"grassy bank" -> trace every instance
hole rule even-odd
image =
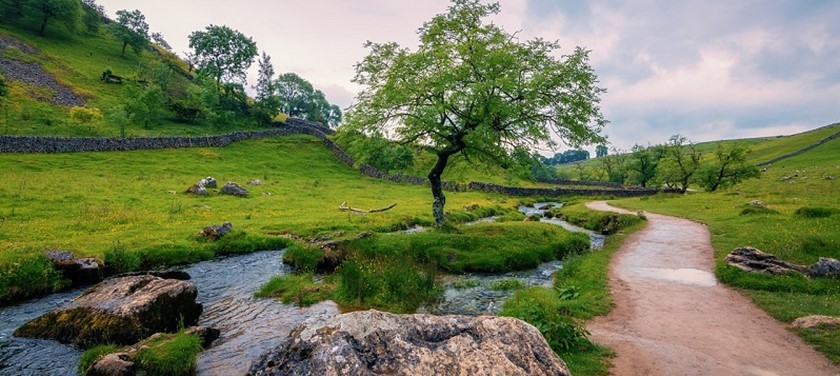
[[[840,177],[840,140],[834,140],[804,154],[781,161],[767,168],[761,179],[746,182],[729,191],[713,193],[694,193],[683,197],[666,195],[649,198],[615,200],[615,205],[635,210],[644,210],[696,220],[709,225],[717,262],[716,273],[719,280],[744,292],[760,306],[778,320],[789,323],[795,318],[815,314],[837,316],[840,311],[840,282],[835,279],[811,279],[799,276],[771,276],[747,273],[725,264],[722,259],[737,246],[752,246],[791,262],[807,265],[814,263],[820,256],[840,259],[840,205],[835,193],[840,190],[836,177]],[[799,332],[804,338],[836,363],[840,363],[840,331],[814,330]],[[768,210],[751,209],[745,204],[754,200],[764,201]]]
[[[223,148],[174,149],[124,152],[95,152],[64,154],[0,154],[0,196],[6,198],[0,201],[0,301],[11,295],[22,296],[32,292],[49,291],[61,284],[42,255],[45,249],[72,250],[76,256],[91,256],[130,268],[198,261],[222,253],[283,246],[288,240],[279,235],[291,233],[306,236],[332,231],[386,230],[405,227],[407,223],[431,223],[431,194],[426,187],[404,185],[368,178],[342,164],[316,138],[300,136],[242,142]],[[212,193],[204,198],[184,193],[189,186],[209,174],[220,182],[235,181],[250,189],[250,197],[242,198]],[[467,205],[494,206],[500,203],[498,196],[472,192],[468,193],[447,193],[447,208],[453,217],[471,217],[462,208]],[[206,225],[233,222],[235,232],[218,244],[196,240],[195,234]],[[388,211],[364,216],[337,210],[342,201],[359,208],[375,208],[397,203],[396,207]],[[259,186],[245,185],[252,179],[262,180]]]
[[[139,351],[130,353],[128,360],[136,364],[138,374],[168,376],[180,376],[195,375],[197,357],[202,349],[201,340],[198,335],[181,332],[174,334],[162,334],[144,341]],[[92,375],[91,367],[105,355],[127,350],[110,345],[103,345],[87,350],[83,355],[78,366],[79,373],[83,375]]]
[[[609,359],[612,355],[611,351],[588,341],[583,323],[596,316],[608,314],[613,304],[610,296],[607,276],[610,259],[627,237],[644,227],[645,222],[636,216],[623,216],[621,227],[608,237],[603,248],[597,251],[579,254],[572,254],[565,258],[563,268],[555,276],[555,285],[553,290],[542,288],[532,288],[518,292],[503,305],[502,315],[520,318],[536,326],[542,332],[553,348],[568,365],[573,375],[607,375],[609,371]],[[597,223],[609,213],[591,211],[584,208],[582,203],[564,207],[567,216],[576,218],[578,225]]]

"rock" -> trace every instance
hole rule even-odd
[[[202,347],[206,349],[209,348],[213,341],[219,338],[221,333],[219,329],[209,327],[201,326],[194,326],[194,327],[187,328],[185,332],[189,334],[195,334],[201,339]]]
[[[205,178],[200,180],[198,184],[199,184],[207,188],[218,188],[217,181],[212,177],[209,176]]]
[[[731,265],[748,272],[760,273],[776,275],[790,273],[802,273],[806,270],[804,266],[793,264],[777,258],[776,256],[766,253],[752,247],[739,247],[725,257],[724,261]]]
[[[808,267],[807,274],[812,277],[817,277],[840,278],[840,261],[836,259],[820,257],[818,262]]]
[[[103,277],[103,267],[94,257],[80,258],[75,258],[71,252],[59,250],[48,250],[46,253],[56,270],[62,273],[63,277],[71,281],[73,286],[78,286],[94,284],[100,282]]]
[[[833,330],[840,329],[840,317],[836,317],[817,315],[813,315],[811,316],[801,317],[796,319],[792,322],[791,326],[795,328],[806,329],[820,329]]]
[[[260,186],[262,184],[260,180],[258,179],[254,179],[256,180],[251,180],[246,184],[253,186]]]
[[[528,216],[522,221],[529,222],[539,222],[542,217],[542,215],[540,214],[533,214]]]
[[[221,192],[225,194],[239,196],[246,196],[250,193],[247,189],[234,182],[228,182],[221,188]]]
[[[217,240],[224,236],[232,230],[232,223],[228,222],[224,222],[221,226],[215,225],[206,226],[202,231],[197,234],[198,237],[206,237],[212,240]]]
[[[191,276],[187,272],[180,270],[176,270],[173,269],[169,270],[153,270],[143,271],[124,273],[117,276],[118,277],[141,276],[145,275],[159,277],[157,278],[167,279],[184,280],[182,281],[190,280]]]
[[[294,330],[278,347],[262,356],[251,365],[248,375],[366,375],[377,374],[402,375],[570,375],[566,365],[551,349],[537,329],[521,320],[505,317],[480,316],[476,317],[465,316],[399,315],[370,310],[343,314],[332,318],[316,318],[308,320]]]
[[[472,204],[470,205],[465,205],[463,208],[464,210],[469,212],[474,211],[479,209],[481,207],[477,204]]]
[[[206,188],[202,185],[197,184],[188,188],[187,193],[191,193],[197,195],[207,195],[209,194]]]
[[[20,337],[53,339],[65,344],[73,344],[82,348],[87,348],[102,344],[128,345],[147,337],[153,333],[162,332],[175,332],[181,327],[195,324],[202,311],[202,305],[195,302],[197,290],[193,284],[178,280],[160,278],[146,275],[110,279],[96,285],[68,304],[33,320],[15,330],[14,335]]]
[[[753,207],[766,208],[766,204],[762,201],[758,200],[754,200],[747,203],[746,206],[751,207]]]
[[[137,372],[137,368],[134,362],[130,360],[130,354],[125,352],[119,352],[106,355],[96,362],[85,374],[87,376],[134,376]]]

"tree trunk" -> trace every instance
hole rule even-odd
[[[442,182],[441,177],[449,158],[454,152],[445,150],[438,153],[438,158],[437,162],[430,172],[428,176],[430,183],[432,192],[434,199],[432,207],[436,227],[443,227],[446,223],[444,213],[445,197],[442,188]]]
[[[45,32],[45,28],[46,28],[49,17],[44,17],[42,24],[39,31],[39,36],[44,36]]]

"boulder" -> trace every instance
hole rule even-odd
[[[202,326],[194,326],[186,329],[185,333],[197,335],[201,340],[202,347],[206,349],[209,348],[213,341],[219,338],[221,333],[220,330],[215,328]]]
[[[738,247],[725,257],[724,261],[731,265],[748,272],[777,275],[791,273],[803,273],[807,269],[803,266],[794,264],[782,260],[771,254],[766,253],[752,247]]]
[[[470,205],[465,205],[463,208],[464,210],[469,212],[474,211],[479,209],[481,207],[477,204],[472,204]]]
[[[103,267],[94,257],[80,258],[75,258],[72,252],[59,250],[48,250],[46,253],[53,265],[55,269],[62,273],[63,277],[71,281],[73,286],[78,286],[94,284],[100,282],[103,277]]]
[[[199,184],[196,184],[188,188],[187,193],[189,193],[197,195],[207,195],[209,194],[207,190],[204,186]]]
[[[377,374],[402,375],[570,375],[566,365],[551,349],[537,329],[518,319],[503,317],[482,316],[474,317],[467,316],[399,315],[370,310],[343,314],[332,318],[319,317],[308,320],[295,329],[279,346],[263,355],[250,367],[248,375],[360,375]]]
[[[831,330],[840,329],[840,317],[836,317],[817,315],[812,315],[798,318],[793,321],[791,325],[792,327],[802,329],[822,329]]]
[[[217,181],[212,177],[209,176],[200,180],[197,185],[200,185],[206,188],[218,188]]]
[[[232,230],[232,223],[228,222],[224,222],[221,226],[217,225],[213,225],[207,226],[201,231],[196,235],[199,237],[206,237],[212,240],[217,240],[224,236]]]
[[[117,276],[118,277],[139,276],[146,275],[158,277],[164,279],[173,279],[186,281],[191,279],[191,275],[183,270],[169,269],[167,270],[151,270],[132,272],[124,273]]]
[[[82,348],[87,348],[102,344],[111,344],[124,345],[132,344],[156,332],[175,332],[181,327],[195,324],[202,311],[202,305],[195,302],[197,290],[193,284],[183,281],[144,275],[110,279],[96,285],[74,300],[66,305],[26,323],[15,331],[14,335],[20,337],[53,339],[65,344],[73,344]]]
[[[254,179],[256,180],[251,180],[246,184],[253,186],[260,186],[262,184],[260,180],[258,179]]]
[[[234,182],[228,182],[221,188],[221,192],[225,194],[239,196],[246,196],[250,193],[247,189]]]
[[[821,277],[836,278],[840,278],[840,260],[830,258],[826,258],[820,257],[818,262],[812,265],[807,268],[807,274],[812,277],[820,278]]]
[[[765,208],[767,207],[765,203],[762,201],[758,200],[754,200],[747,203],[746,202],[746,206],[750,207],[754,207]]]

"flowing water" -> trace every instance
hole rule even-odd
[[[307,308],[296,308],[272,299],[254,299],[252,294],[272,276],[288,273],[290,269],[282,263],[282,251],[266,251],[197,263],[185,269],[192,277],[191,282],[198,287],[198,301],[205,306],[199,324],[218,328],[223,333],[211,348],[201,354],[198,360],[198,373],[212,375],[229,375],[244,374],[252,361],[265,351],[278,345],[288,332],[300,322],[315,315],[336,315],[340,312],[334,303],[326,302]],[[0,309],[0,375],[76,375],[76,366],[81,356],[81,351],[54,341],[25,339],[12,337],[12,332],[26,322],[61,306],[85,291],[84,288],[56,294],[15,306]]]
[[[549,288],[553,287],[553,274],[562,268],[562,263],[556,260],[540,264],[536,269],[498,274],[473,273],[459,276],[454,276],[446,283],[442,297],[434,303],[420,308],[417,312],[436,314],[462,314],[467,315],[496,314],[501,310],[503,302],[515,293],[516,289],[500,289],[502,284],[513,282],[524,287],[532,287],[536,286]],[[593,249],[601,248],[605,240],[605,236],[558,219],[545,218],[545,213],[552,208],[563,206],[557,202],[541,202],[530,206],[520,206],[518,210],[527,216],[539,214],[544,217],[539,221],[559,226],[569,231],[586,233],[590,238],[590,244]],[[471,225],[495,221],[497,217],[488,217],[465,225]]]
[[[291,269],[282,263],[282,251],[265,251],[236,256],[197,263],[186,268],[198,290],[197,300],[205,306],[199,324],[220,329],[222,334],[212,347],[200,355],[198,361],[198,374],[215,375],[233,375],[245,373],[252,361],[265,351],[276,347],[295,326],[308,318],[318,315],[332,316],[341,313],[333,302],[323,302],[307,308],[299,308],[281,303],[273,299],[255,299],[252,294],[272,276],[289,273]],[[86,290],[82,288],[51,295],[15,306],[0,308],[0,376],[13,375],[76,375],[76,367],[82,351],[53,341],[16,338],[11,335],[13,331],[26,322],[61,306]],[[473,315],[498,313],[504,300],[513,294],[514,290],[499,290],[499,285],[512,279],[522,286],[541,286],[551,288],[553,274],[563,266],[558,260],[540,264],[537,269],[499,274],[469,274],[455,277],[447,284],[441,300],[418,311],[436,314],[462,314]],[[584,232],[590,235],[593,248],[602,246],[604,237],[560,220],[544,218],[540,221],[561,226],[571,231]],[[533,207],[519,207],[525,215],[541,214],[560,203],[538,203]],[[467,225],[495,221],[494,216]],[[422,228],[414,228],[408,233],[422,231]]]

